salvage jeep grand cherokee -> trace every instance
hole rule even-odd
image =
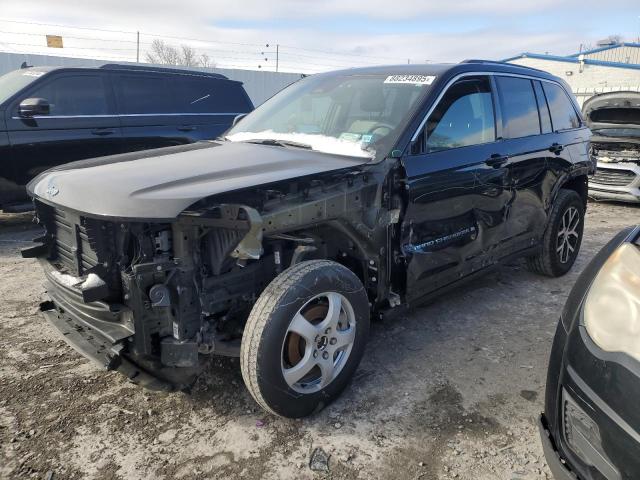
[[[29,183],[39,221],[47,232],[22,254],[42,259],[51,300],[41,305],[46,317],[73,346],[108,369],[120,370],[135,382],[156,386],[161,382],[185,387],[193,381],[205,354],[240,355],[243,380],[256,401],[267,410],[286,417],[306,416],[334,399],[345,387],[363,355],[371,314],[405,303],[411,305],[510,258],[525,257],[531,270],[554,277],[570,270],[581,244],[588,178],[594,167],[588,153],[590,134],[565,83],[542,71],[492,62],[470,61],[455,65],[399,66],[348,70],[311,76],[285,89],[241,120],[218,141],[77,162],[48,171]]]

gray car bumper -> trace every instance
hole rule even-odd
[[[633,163],[626,163],[624,162],[616,163],[598,162],[598,172],[589,180],[589,196],[598,200],[612,200],[636,203],[640,203],[640,165]],[[623,181],[619,181],[623,185],[614,184],[610,180],[614,178],[619,174],[629,175],[629,181],[625,185]],[[605,181],[608,180],[605,184],[598,181]]]

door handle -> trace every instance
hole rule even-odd
[[[91,131],[92,134],[98,136],[106,136],[110,135],[115,134],[115,130],[113,129],[106,128],[102,129],[95,129]]]
[[[508,161],[509,157],[504,155],[496,154],[492,154],[485,162],[485,164],[492,167],[497,168],[503,165]]]
[[[180,131],[186,132],[195,130],[196,128],[195,126],[191,125],[184,125],[177,128]]]
[[[557,143],[553,143],[549,148],[549,151],[558,155],[563,151],[564,147],[564,146]]]

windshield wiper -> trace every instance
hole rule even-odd
[[[248,143],[252,143],[266,145],[285,147],[290,147],[306,149],[312,149],[311,145],[306,144],[293,141],[286,140],[266,139],[253,139],[245,141]]]

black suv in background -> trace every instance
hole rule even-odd
[[[371,315],[404,304],[413,305],[514,257],[525,257],[530,270],[550,276],[561,276],[572,267],[581,244],[587,195],[587,176],[595,170],[588,153],[590,135],[566,84],[546,72],[495,62],[471,61],[455,65],[407,65],[344,70],[310,76],[287,87],[241,120],[219,140],[64,165],[40,175],[27,186],[35,200],[37,219],[47,232],[22,254],[42,260],[51,300],[41,306],[43,313],[73,346],[105,368],[120,370],[135,382],[155,385],[154,377],[182,386],[190,384],[205,354],[240,355],[243,378],[254,399],[266,410],[288,417],[307,416],[338,396],[353,374],[364,352]]]
[[[162,68],[108,64],[98,68],[31,67],[11,72],[0,77],[0,206],[27,198],[24,186],[35,176],[48,168],[76,160],[139,150],[183,144],[217,137],[231,126],[235,116],[251,111],[253,106],[241,83],[219,74]]]

